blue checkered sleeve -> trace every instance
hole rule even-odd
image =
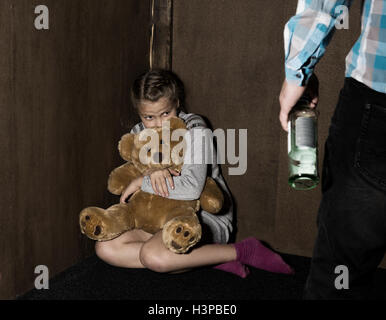
[[[314,70],[314,67],[324,54],[327,46],[330,41],[337,23],[340,23],[343,13],[347,12],[353,0],[299,0],[295,16],[290,19],[285,26],[284,32],[285,54],[285,74],[287,81],[302,86],[306,85]]]

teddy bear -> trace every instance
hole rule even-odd
[[[221,210],[224,200],[222,191],[213,179],[208,176],[203,190],[199,199],[195,200],[176,200],[145,192],[140,189],[133,193],[128,202],[115,204],[106,209],[95,207],[87,207],[80,212],[79,219],[81,232],[91,239],[99,241],[107,241],[117,237],[128,230],[141,229],[152,234],[162,230],[162,237],[165,247],[176,253],[185,253],[201,240],[202,230],[197,214],[200,208],[212,214],[217,214]],[[112,194],[121,195],[132,180],[144,175],[152,169],[159,169],[170,168],[181,173],[186,147],[186,140],[183,133],[187,132],[185,123],[181,118],[173,117],[168,121],[164,122],[161,127],[145,129],[137,134],[129,133],[122,136],[118,144],[118,150],[125,163],[111,171],[108,180],[108,189]],[[174,133],[180,133],[179,139],[170,139]],[[164,162],[166,156],[169,160]],[[148,142],[150,137],[151,143]]]

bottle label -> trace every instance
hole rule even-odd
[[[302,117],[295,120],[296,133],[296,145],[299,147],[309,147],[314,148],[316,147],[315,138],[315,128],[314,121],[312,118]]]

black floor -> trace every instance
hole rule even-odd
[[[219,300],[293,300],[301,299],[303,287],[306,279],[310,262],[310,258],[282,254],[282,256],[296,271],[296,275],[287,275],[275,274],[252,268],[248,277],[243,279],[231,274],[210,268],[201,268],[180,274],[160,274],[144,269],[128,269],[112,267],[99,259],[94,255],[86,259],[80,263],[66,270],[50,280],[50,288],[46,290],[33,290],[18,298],[22,300],[113,300],[117,299],[138,300],[204,300],[208,299]],[[386,269],[377,269],[373,299],[386,299]]]

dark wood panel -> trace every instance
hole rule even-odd
[[[189,111],[204,115],[209,119],[214,128],[231,129],[248,129],[248,168],[246,174],[241,176],[228,176],[228,165],[222,165],[223,173],[237,204],[238,238],[243,238],[248,235],[255,235],[262,239],[269,241],[274,236],[277,186],[277,175],[279,164],[278,156],[280,147],[278,143],[280,134],[277,118],[278,112],[277,97],[279,84],[282,78],[282,71],[278,64],[282,59],[282,51],[279,43],[283,33],[278,27],[284,10],[268,1],[200,1],[174,2],[173,59],[173,69],[181,76],[187,87],[187,104]],[[276,24],[271,23],[274,15],[278,17]],[[269,67],[274,61],[274,67]]]
[[[118,140],[137,120],[129,101],[129,88],[135,77],[148,68],[149,36],[148,32],[149,10],[149,1],[123,0],[49,0],[44,2],[50,13],[50,29],[39,31],[33,27],[35,2],[28,0],[1,1],[1,36],[0,55],[5,58],[0,63],[1,130],[9,133],[1,137],[1,150],[6,159],[2,161],[2,171],[7,172],[6,183],[1,184],[2,202],[0,245],[0,270],[3,274],[0,289],[0,297],[11,298],[33,287],[35,265],[47,265],[52,276],[75,263],[92,252],[93,243],[80,234],[78,224],[78,214],[83,207],[94,205],[105,207],[119,200],[107,192],[106,185],[109,172],[121,163],[117,149]]]
[[[13,297],[16,291],[15,286],[15,261],[14,256],[16,245],[15,221],[16,192],[15,188],[16,174],[16,164],[13,160],[16,153],[16,135],[14,123],[15,121],[15,111],[12,107],[12,99],[14,95],[15,89],[12,83],[13,77],[12,72],[13,58],[12,53],[9,49],[12,45],[13,38],[12,35],[13,26],[10,22],[9,9],[12,1],[6,0],[0,2],[0,50],[1,54],[0,65],[0,126],[2,134],[0,136],[0,153],[2,160],[0,163],[0,184],[1,192],[0,203],[1,207],[0,220],[0,297]]]
[[[154,68],[172,69],[172,33],[173,29],[172,24],[172,10],[173,0],[151,0],[151,26],[153,30],[151,31],[153,35],[151,40],[152,42],[152,63],[151,67]]]

